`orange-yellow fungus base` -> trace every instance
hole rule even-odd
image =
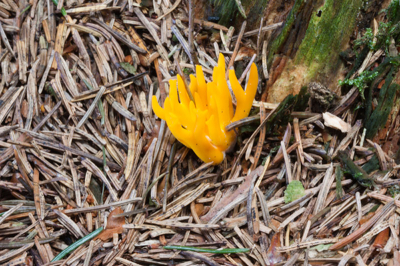
[[[225,152],[235,140],[236,136],[234,131],[226,131],[226,126],[231,123],[247,117],[250,111],[257,90],[258,82],[258,74],[256,65],[253,63],[250,69],[250,74],[248,83],[245,92],[242,88],[237,78],[233,69],[229,69],[229,81],[237,103],[235,111],[232,102],[232,98],[225,75],[225,61],[223,55],[219,54],[218,64],[213,71],[213,82],[206,83],[201,66],[196,66],[196,76],[190,75],[190,81],[189,89],[194,98],[194,102],[190,100],[181,76],[177,75],[177,80],[171,80],[169,94],[164,103],[164,109],[159,105],[155,96],[152,99],[152,106],[155,113],[159,118],[165,120],[172,134],[183,144],[194,151],[199,158],[205,162],[221,163],[224,158]]]

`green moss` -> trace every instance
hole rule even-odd
[[[304,196],[305,194],[305,190],[301,182],[297,180],[291,181],[284,193],[284,200],[286,204],[296,200]]]
[[[389,55],[389,48],[392,39],[396,39],[400,32],[400,23],[396,23],[389,21],[385,23],[380,21],[377,35],[374,37],[372,33],[372,29],[368,28],[365,33],[363,37],[356,41],[356,48],[362,45],[366,45],[372,50],[376,51],[382,48]]]
[[[308,77],[311,78],[315,76],[319,73],[322,74],[329,73],[338,69],[338,64],[340,64],[339,53],[348,42],[353,30],[359,10],[363,4],[363,0],[326,0],[324,5],[319,10],[320,12],[316,11],[312,16],[303,40],[296,55],[295,61],[296,65],[302,63],[309,67],[308,72]]]
[[[364,100],[364,94],[363,92],[368,83],[372,82],[378,75],[379,73],[375,71],[363,71],[359,76],[353,79],[346,79],[343,81],[339,80],[339,85],[344,86],[342,85],[356,86],[359,90],[362,97]]]
[[[387,9],[380,11],[387,14],[387,22],[379,22],[379,26],[377,35],[375,37],[371,28],[367,28],[363,36],[355,41],[354,46],[355,50],[363,46],[365,46],[372,50],[376,51],[380,49],[384,49],[387,55],[389,52],[389,48],[392,39],[398,41],[400,34],[400,5],[399,0],[393,0]]]
[[[374,36],[373,32],[371,28],[367,28],[366,31],[362,37],[354,41],[354,44],[353,49],[356,50],[361,47],[365,45],[371,50],[373,50],[376,44],[376,41],[374,40]]]
[[[353,68],[347,74],[345,79],[348,79],[353,76],[354,73],[360,68],[364,61],[370,50],[369,47],[365,46],[359,53],[356,53],[356,60],[355,60]]]

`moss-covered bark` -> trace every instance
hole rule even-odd
[[[288,16],[282,29],[280,34],[276,37],[270,45],[268,63],[271,64],[273,57],[277,54],[281,54],[292,58],[294,57],[301,42],[302,41],[308,26],[308,22],[310,21],[311,15],[316,6],[321,6],[320,1],[314,1],[296,0]]]
[[[363,3],[363,0],[327,0],[323,6],[314,12],[308,25],[306,34],[300,46],[295,59],[296,64],[302,63],[308,67],[308,76],[311,78],[318,75],[323,76],[337,70],[340,64],[339,55],[343,48],[347,46],[350,37],[355,26],[356,19],[359,11]]]
[[[374,184],[374,182],[369,176],[362,168],[358,166],[348,157],[347,153],[343,151],[339,151],[338,154],[338,158],[341,162],[344,168],[352,177],[355,180],[362,186],[371,188]]]
[[[357,17],[360,9],[364,5],[364,0],[336,0],[316,1],[296,0],[294,5],[279,36],[272,41],[269,60],[270,66],[274,65],[273,61],[285,57],[286,62],[285,66],[277,79],[273,83],[268,85],[268,101],[275,102],[281,101],[287,94],[294,93],[298,93],[301,87],[308,84],[311,81],[317,81],[334,91],[337,86],[337,81],[342,74],[343,70],[343,65],[339,57],[340,52],[344,50],[348,44],[356,24]],[[271,68],[271,73],[275,70]]]
[[[400,91],[400,85],[394,84],[389,85],[385,84],[380,91],[378,101],[378,105],[369,118],[365,120],[365,128],[367,129],[366,138],[370,139],[374,137],[380,128],[381,128],[385,125],[393,106],[396,92]]]

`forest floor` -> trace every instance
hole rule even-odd
[[[261,22],[259,28],[248,28],[245,21],[240,29],[228,28],[215,22],[193,19],[194,8],[185,1],[142,1],[141,5],[132,0],[85,4],[73,0],[45,1],[0,1],[0,55],[1,67],[0,100],[0,261],[3,265],[214,265],[345,265],[349,263],[361,265],[396,265],[400,264],[399,161],[400,122],[397,78],[400,59],[395,44],[399,18],[389,9],[385,24],[368,31],[352,44],[355,51],[348,58],[348,76],[341,84],[343,95],[337,95],[318,83],[311,83],[297,95],[289,95],[280,103],[260,102],[261,95],[269,78],[267,63],[268,47],[264,37],[267,32],[280,29],[285,21],[270,25]],[[224,54],[227,67],[235,69],[241,85],[246,86],[251,63],[257,64],[259,76],[258,92],[249,116],[227,126],[237,137],[236,143],[221,164],[203,163],[194,152],[175,139],[165,122],[156,117],[152,108],[152,94],[162,105],[169,92],[168,82],[180,74],[188,87],[196,65],[201,65],[207,82],[212,81],[219,54]]]

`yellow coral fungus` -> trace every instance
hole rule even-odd
[[[235,140],[236,136],[234,131],[226,131],[226,126],[231,123],[247,117],[249,113],[256,93],[258,82],[258,77],[257,68],[254,63],[251,65],[249,79],[245,92],[242,88],[235,74],[234,70],[229,69],[229,78],[231,86],[237,102],[235,111],[233,107],[232,100],[227,81],[225,77],[225,61],[223,55],[220,54],[218,64],[214,69],[212,82],[206,83],[202,69],[199,65],[196,68],[197,77],[190,75],[191,82],[189,88],[195,102],[191,101],[186,90],[185,85],[181,77],[178,75],[177,80],[170,80],[170,86],[169,97],[165,98],[164,109],[160,107],[155,96],[152,99],[152,106],[155,113],[159,118],[165,120],[172,134],[183,144],[194,151],[199,158],[206,162],[221,163],[224,157],[224,153],[231,145]]]

